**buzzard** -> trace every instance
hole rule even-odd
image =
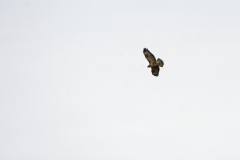
[[[149,64],[147,67],[150,68],[151,66],[151,69],[152,75],[157,76],[158,76],[160,68],[158,67],[163,67],[164,63],[159,57],[156,61],[156,59],[155,56],[146,48],[144,48],[143,51],[144,54],[146,59],[148,60]]]

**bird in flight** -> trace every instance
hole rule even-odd
[[[156,60],[155,56],[146,48],[144,48],[143,51],[144,54],[146,59],[147,59],[149,63],[150,64],[146,67],[151,68],[152,75],[157,76],[158,76],[160,69],[159,67],[163,67],[164,66],[164,62],[159,58]]]

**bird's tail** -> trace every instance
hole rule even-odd
[[[164,63],[159,57],[156,62],[158,66],[163,67],[164,65]]]

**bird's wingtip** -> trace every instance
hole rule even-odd
[[[143,52],[147,51],[148,49],[147,48],[143,48]]]

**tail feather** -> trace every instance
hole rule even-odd
[[[156,62],[158,66],[159,65],[161,67],[165,66],[164,65],[164,63],[159,57]]]

